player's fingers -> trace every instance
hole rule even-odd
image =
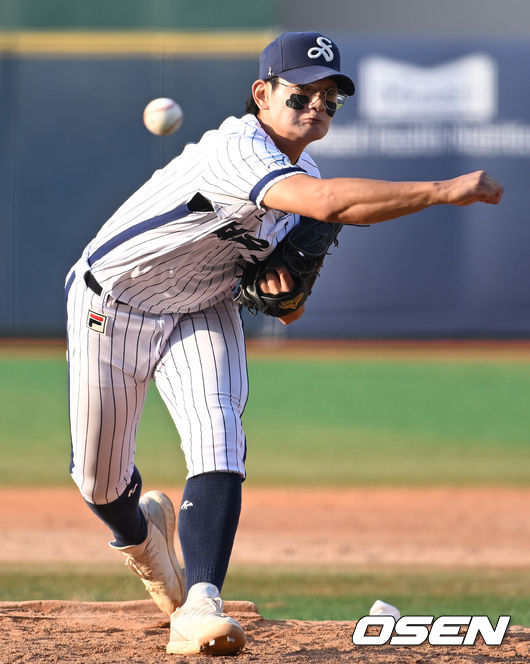
[[[501,200],[504,190],[504,186],[487,173],[483,171],[479,174],[478,191],[478,199],[484,202],[495,204]]]
[[[294,281],[288,270],[282,267],[278,267],[275,271],[267,272],[264,278],[260,279],[258,283],[259,288],[263,293],[276,295],[281,293],[288,292],[294,287]]]
[[[486,203],[491,204],[497,204],[501,201],[502,194],[498,193],[493,193],[495,194],[487,194],[482,196],[479,200]]]
[[[478,201],[487,203],[496,204],[500,202],[504,191],[504,186],[484,171],[477,171],[456,178],[450,182],[452,191],[450,195],[449,202],[462,206],[466,206],[478,202]]]
[[[288,292],[294,288],[294,281],[289,271],[284,267],[278,267],[277,271],[280,281],[280,286],[281,292]]]
[[[280,281],[278,275],[274,272],[267,272],[265,276],[258,281],[258,286],[261,292],[265,294],[273,294],[275,295],[280,293]]]
[[[493,180],[490,185],[489,191],[486,200],[486,202],[490,203],[495,204],[499,203],[503,195],[504,191],[504,187],[499,183]]]

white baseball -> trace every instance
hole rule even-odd
[[[152,133],[158,135],[167,135],[173,133],[181,126],[183,118],[183,113],[181,108],[173,99],[167,98],[157,98],[148,103],[145,108],[143,114],[143,121],[147,129]]]

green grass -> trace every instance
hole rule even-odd
[[[249,449],[248,467],[252,478],[254,472],[270,475],[274,484],[295,483],[343,485],[348,484],[416,485],[461,484],[528,484],[530,465],[530,436],[527,424],[528,398],[530,391],[530,367],[524,365],[442,364],[392,362],[354,362],[290,361],[286,367],[280,362],[253,361],[249,369],[251,384],[257,397],[248,402],[246,428],[249,441],[260,441]],[[273,413],[274,426],[269,425]],[[261,443],[265,431],[267,440]]]
[[[355,486],[439,485],[530,486],[530,436],[527,423],[530,365],[515,363],[457,363],[347,361],[329,362],[314,360],[250,360],[251,395],[244,418],[248,442],[249,484],[258,485]],[[501,614],[512,614],[512,624],[530,625],[530,570],[420,569],[402,568],[290,569],[232,567],[223,590],[226,599],[252,599],[265,617],[277,619],[352,620],[366,614],[378,597],[399,607],[404,614],[488,614],[494,620]],[[0,485],[72,485],[68,472],[69,446],[65,361],[62,353],[41,355],[34,352],[29,357],[0,356],[0,422]],[[33,565],[0,564],[0,600],[59,599],[94,601],[120,601],[147,597],[139,581],[120,566]],[[177,433],[155,389],[151,387],[139,431],[137,461],[146,483],[164,485],[182,484],[186,472]]]
[[[403,615],[484,614],[497,618],[501,614],[511,614],[513,624],[530,624],[530,570],[453,570],[432,568],[422,569],[380,567],[371,569],[360,568],[346,571],[307,570],[274,572],[269,569],[230,572],[224,589],[225,598],[249,598],[257,603],[263,616],[275,619],[293,618],[307,620],[352,620],[368,614],[370,608],[376,599],[381,599],[398,607]]]
[[[507,364],[345,361],[337,362],[290,360],[274,361],[252,359],[249,364],[251,393],[244,419],[248,443],[247,469],[253,485],[507,485],[528,486],[530,482],[530,435],[527,423],[530,365]],[[68,484],[69,444],[65,363],[62,355],[0,358],[0,418],[2,425],[0,436],[0,485]],[[139,429],[137,462],[146,481],[163,485],[181,483],[186,473],[178,436],[162,401],[152,385]]]
[[[512,615],[512,624],[530,625],[530,570],[488,569],[420,569],[383,567],[378,569],[356,568],[343,571],[315,569],[284,570],[233,568],[229,573],[223,592],[224,599],[247,599],[256,602],[262,616],[273,619],[326,620],[354,620],[368,613],[375,599],[382,599],[396,606],[406,615],[479,614],[488,615],[492,621],[504,614]],[[124,569],[113,568],[106,570],[100,566],[46,565],[35,567],[0,564],[0,601],[55,599],[86,601],[123,601],[148,598],[138,580]]]

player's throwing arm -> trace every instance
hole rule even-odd
[[[504,190],[502,185],[484,171],[478,171],[447,180],[426,182],[395,182],[352,178],[318,179],[305,175],[297,175],[277,183],[265,195],[264,202],[267,206],[286,210],[290,212],[311,216],[319,220],[347,224],[372,224],[396,218],[416,212],[435,205],[446,204],[464,206],[479,202],[494,204],[500,203]]]

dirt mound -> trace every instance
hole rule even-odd
[[[530,500],[530,489],[487,488],[465,489],[335,489],[287,490],[247,488],[233,559],[237,563],[298,565],[321,564],[350,567],[357,564],[432,564],[452,567],[479,566],[502,566],[527,569],[530,564],[530,526],[525,511],[520,508]],[[131,602],[87,602],[41,601],[0,603],[0,664],[170,664],[211,662],[211,658],[167,655],[165,649],[169,634],[169,621],[150,600]],[[355,647],[352,642],[353,621],[272,621],[262,618],[251,602],[225,602],[226,611],[242,622],[247,635],[247,645],[237,660],[218,657],[217,662],[284,664],[357,662],[361,664],[437,664],[442,663],[481,664],[530,662],[530,628],[511,626],[502,646],[423,647]],[[0,524],[3,534],[0,562],[34,565],[53,562],[124,565],[106,545],[109,536],[104,526],[84,507],[74,489],[0,489]],[[176,504],[180,499],[180,489],[167,490]]]
[[[169,629],[169,621],[149,599],[144,601],[88,603],[52,601],[10,602],[0,603],[1,644],[0,657],[3,664],[47,663],[120,664],[154,664],[194,662],[198,664],[212,662],[212,658],[201,656],[184,657],[166,654],[165,650]],[[264,619],[252,602],[225,602],[225,611],[240,621],[247,633],[247,645],[238,658],[215,658],[216,662],[230,661],[242,664],[253,662],[280,664],[356,662],[390,664],[426,664],[457,661],[461,664],[521,664],[530,659],[530,628],[510,627],[502,646],[490,647],[482,645],[459,647],[422,646],[418,647],[354,647],[351,638],[355,623],[343,621],[272,621]]]

